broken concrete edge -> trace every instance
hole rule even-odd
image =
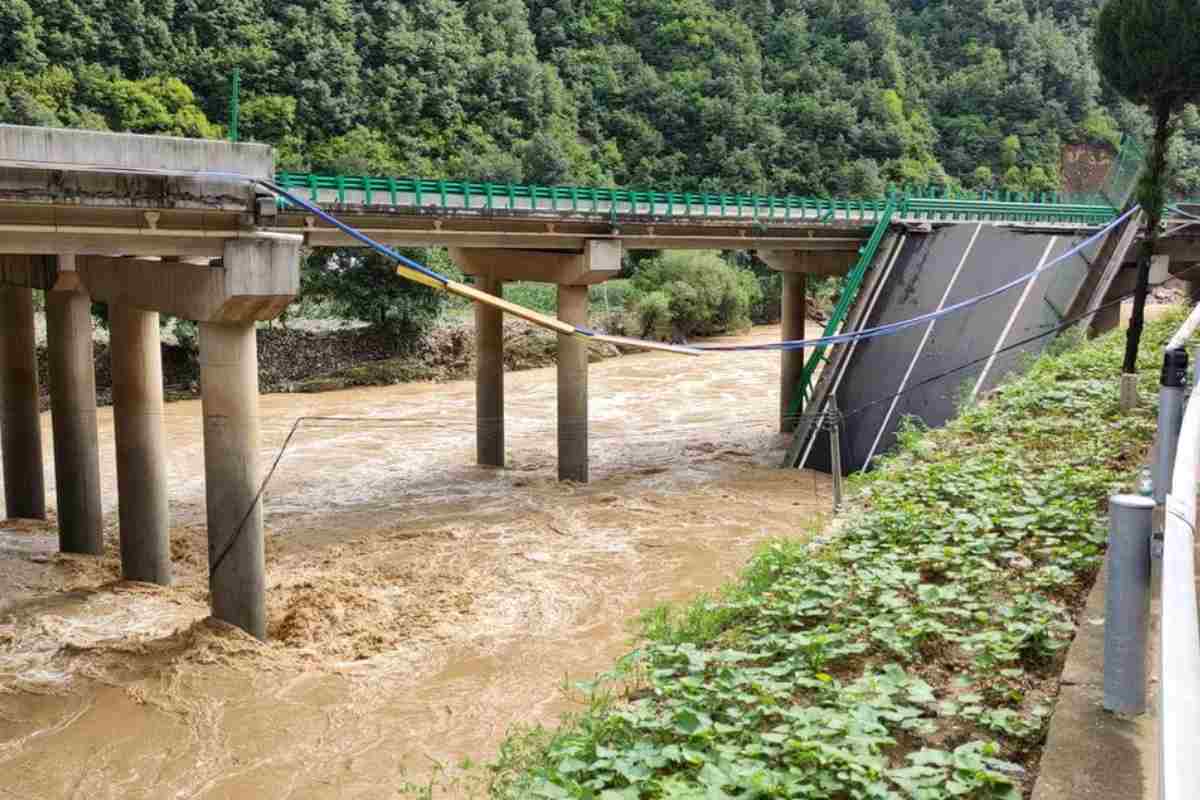
[[[150,135],[0,124],[0,164],[20,164],[22,169],[68,170],[121,171],[222,172],[268,180],[274,173],[274,153],[270,145]]]
[[[1069,649],[1040,762],[1031,800],[1152,800],[1156,798],[1159,767],[1157,748],[1157,726],[1158,596],[1153,601],[1146,673],[1150,676],[1148,698],[1149,713],[1135,717],[1120,716],[1103,710],[1104,674],[1104,624],[1107,576],[1107,560],[1096,579],[1079,616],[1075,637]]]

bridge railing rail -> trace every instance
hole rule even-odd
[[[890,203],[899,210],[898,219],[905,221],[993,221],[1093,225],[1101,225],[1112,219],[1116,210],[1106,203],[1067,202],[1058,193],[1000,194],[1000,198],[931,191],[892,192],[886,197],[870,199],[744,194],[645,191],[611,188],[493,183],[283,172],[275,180],[284,189],[306,192],[310,201],[346,208],[433,210],[439,212],[511,212],[653,217],[673,220],[731,218],[762,224],[783,222],[856,223],[866,226],[878,223]]]
[[[1197,470],[1200,465],[1200,380],[1194,380],[1178,432],[1178,440],[1169,476],[1156,476],[1170,488],[1165,496],[1160,587],[1160,713],[1159,718],[1160,800],[1182,800],[1195,797],[1200,783],[1200,667],[1200,617],[1197,610],[1195,550],[1195,529],[1197,517]],[[1167,346],[1164,390],[1173,382],[1168,375],[1171,362],[1187,364],[1184,349],[1200,325],[1199,304]],[[1159,448],[1173,444],[1175,433],[1164,420],[1172,416],[1160,413]]]

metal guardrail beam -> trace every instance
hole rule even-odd
[[[1170,484],[1170,493],[1166,495],[1161,570],[1160,652],[1160,800],[1191,800],[1200,786],[1200,621],[1197,610],[1195,548],[1197,469],[1200,464],[1200,382],[1195,380],[1183,418]],[[1200,306],[1197,306],[1167,346],[1167,353],[1181,350],[1200,326]]]
[[[306,191],[310,200],[346,206],[432,209],[447,212],[523,212],[664,217],[669,219],[710,218],[761,221],[831,222],[873,224],[879,221],[890,202],[904,210],[898,216],[903,221],[988,221],[1093,225],[1106,224],[1117,212],[1107,204],[1063,202],[1057,194],[1006,194],[1001,198],[956,195],[939,197],[920,193],[894,193],[885,198],[863,199],[745,194],[660,192],[591,187],[526,185],[361,176],[342,176],[284,172],[277,175],[277,183],[292,191]]]

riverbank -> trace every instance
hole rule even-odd
[[[513,734],[475,791],[496,797],[637,798],[736,796],[755,791],[792,797],[1028,797],[1036,779],[1048,720],[1054,711],[1066,646],[1075,635],[1085,597],[1102,562],[1106,531],[1104,501],[1115,485],[1129,485],[1153,435],[1157,364],[1161,347],[1179,324],[1178,313],[1147,326],[1140,351],[1142,406],[1126,417],[1117,408],[1123,331],[1038,362],[941,431],[910,430],[877,470],[855,480],[849,509],[815,547],[794,541],[772,545],[753,560],[740,580],[689,605],[644,616],[642,647],[604,680],[589,709],[556,731],[532,729]]]

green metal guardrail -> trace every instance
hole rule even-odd
[[[430,207],[445,210],[528,211],[530,205],[556,212],[611,214],[639,214],[670,218],[732,216],[762,221],[879,222],[891,198],[898,198],[904,206],[903,218],[936,221],[996,221],[1103,224],[1115,216],[1115,209],[1103,201],[1092,203],[1066,202],[1057,193],[1000,193],[976,195],[925,190],[890,193],[889,198],[853,199],[745,194],[660,192],[590,187],[524,185],[382,177],[325,175],[286,172],[277,175],[277,183],[288,190],[307,190],[312,201],[321,203],[324,193],[333,192],[338,205],[345,205],[351,192],[361,195],[363,206]]]
[[[837,215],[854,220],[875,221],[886,204],[885,199],[860,200],[791,196],[769,196],[750,194],[657,192],[593,187],[527,185],[361,176],[335,176],[287,172],[278,174],[276,181],[283,189],[309,190],[309,199],[319,202],[322,190],[335,192],[337,204],[346,204],[349,191],[361,193],[364,205],[401,205],[401,195],[412,196],[412,205],[445,209],[471,208],[489,211],[518,210],[517,201],[548,202],[551,211],[594,213],[609,213],[614,205],[628,205],[629,213],[664,214],[658,207],[665,206],[665,216],[709,216],[713,215],[764,216],[770,219],[831,219]]]
[[[1066,204],[980,200],[952,200],[905,197],[905,206],[901,213],[902,219],[911,219],[937,221],[976,221],[1039,222],[1073,223],[1091,226],[1101,226],[1111,221],[1118,213],[1116,209],[1106,204],[1100,205]]]
[[[935,221],[992,221],[1104,225],[1125,205],[1144,163],[1144,148],[1134,136],[1123,139],[1098,192],[1081,193],[989,191],[971,192],[945,187],[889,187],[885,197],[861,200],[826,197],[681,192],[569,186],[552,186],[285,172],[278,174],[277,183],[289,190],[308,190],[310,200],[321,203],[331,191],[339,206],[347,203],[349,191],[359,195],[364,206],[416,207],[446,210],[510,211],[529,210],[529,206],[554,212],[645,215],[659,217],[739,217],[753,220],[878,222],[890,197],[901,203],[900,218]]]
[[[846,278],[838,301],[825,327],[822,339],[834,335],[838,332],[850,309],[876,256],[894,215],[905,211],[905,200],[889,199],[866,244],[861,248],[858,260]],[[826,360],[829,347],[823,343],[816,346],[805,363],[790,405],[787,412],[788,417],[798,417],[811,394],[813,379],[820,364]]]

